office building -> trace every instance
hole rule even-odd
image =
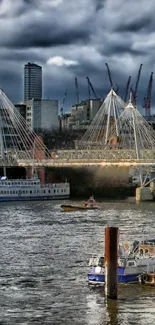
[[[54,100],[44,99],[40,100],[32,99],[31,100],[25,101],[26,109],[26,121],[30,128],[31,128],[36,132],[40,132],[40,130],[50,130],[50,131],[54,130],[58,128],[58,100]]]
[[[24,101],[30,100],[34,98],[34,99],[41,100],[42,98],[42,67],[32,62],[28,62],[24,67]]]
[[[61,123],[62,129],[71,129],[78,130],[87,129],[88,125],[91,123],[98,111],[101,105],[101,100],[97,99],[89,99],[91,100],[86,100],[81,102],[81,103],[74,105],[72,105],[71,113],[69,114],[63,114],[63,116],[61,118]]]

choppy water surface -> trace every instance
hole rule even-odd
[[[122,325],[133,324],[150,325],[155,324],[155,288],[143,288],[139,285],[126,286],[120,287],[117,301],[106,301],[104,294],[104,289],[92,289],[87,284],[88,260],[92,253],[102,253],[104,242],[104,226],[119,226],[121,240],[155,237],[155,203],[143,204],[136,205],[135,203],[123,202],[101,202],[99,211],[75,212],[68,213],[59,211],[61,202],[53,202],[43,203],[39,202],[27,203],[0,203],[0,243],[1,247],[0,258],[0,324],[50,324],[55,325],[59,324],[66,325]]]

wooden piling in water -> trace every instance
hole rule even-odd
[[[118,273],[117,269],[118,265],[118,228],[116,227],[106,227],[105,230],[105,293],[107,297],[113,299],[117,299],[117,279]]]

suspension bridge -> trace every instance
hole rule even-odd
[[[132,101],[132,97],[127,104],[111,89],[101,106],[95,117],[82,137],[79,141],[75,141],[75,146],[74,150],[58,150],[51,158],[51,152],[44,144],[42,140],[29,126],[19,112],[17,108],[13,105],[4,92],[0,89],[0,167],[20,166],[25,167],[49,167],[82,166],[92,166],[96,165],[103,166],[134,166],[138,167],[143,166],[155,166],[155,132],[141,114],[138,109]]]

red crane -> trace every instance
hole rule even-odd
[[[152,93],[153,77],[153,73],[152,71],[150,77],[147,90],[147,94],[145,98],[144,96],[144,103],[143,108],[145,108],[145,112],[146,116],[150,116],[151,114],[150,110],[151,106],[151,99]]]

